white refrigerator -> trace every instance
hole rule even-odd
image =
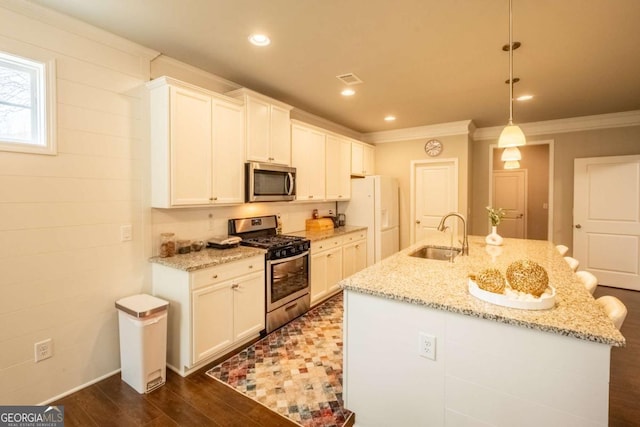
[[[367,234],[367,267],[399,251],[399,212],[398,183],[395,178],[376,175],[358,179],[351,179],[351,200],[346,202],[340,202],[338,211],[346,215],[346,225],[363,226],[368,227]]]

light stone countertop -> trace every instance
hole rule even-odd
[[[424,241],[410,247],[341,281],[340,285],[343,289],[481,318],[614,346],[625,346],[625,339],[582,283],[578,279],[551,242],[538,240],[504,239],[504,246],[487,246],[482,236],[469,236],[469,256],[458,255],[453,262],[412,257],[407,254],[427,244],[450,246],[450,234],[434,232]],[[540,264],[548,273],[551,285],[556,288],[556,307],[546,310],[524,310],[499,306],[480,300],[468,293],[468,275],[490,267],[497,268],[504,273],[511,262],[526,258],[530,259]]]
[[[264,255],[264,250],[251,247],[239,246],[235,248],[223,249],[206,248],[198,252],[192,252],[188,254],[177,254],[172,257],[162,258],[158,256],[150,258],[149,262],[161,264],[170,267],[189,272],[215,266],[248,258],[258,255]]]
[[[304,230],[284,234],[302,237],[306,238],[313,242],[327,239],[356,232],[368,229],[364,226],[343,226],[329,230],[319,231]]]

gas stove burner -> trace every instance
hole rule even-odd
[[[243,245],[266,248],[280,247],[304,241],[306,239],[299,237],[295,236],[283,235],[276,235],[274,236],[270,236],[256,237],[243,239],[242,243]]]
[[[282,259],[299,255],[309,250],[310,246],[310,241],[302,237],[289,235],[276,234],[276,215],[259,217],[236,219],[229,220],[229,234],[238,236],[242,238],[241,245],[259,248],[267,250],[266,259],[269,260]]]

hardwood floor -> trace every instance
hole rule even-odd
[[[65,406],[65,427],[108,426],[214,426],[273,427],[278,426],[291,427],[297,425],[207,376],[206,367],[185,379],[168,370],[166,384],[150,394],[141,395],[120,380],[119,374],[113,376],[53,403]],[[640,426],[640,337],[640,292],[598,286],[594,296],[614,295],[624,302],[629,312],[621,330],[627,341],[626,348],[612,348],[611,357],[610,404],[609,426],[614,427],[625,427]],[[353,418],[347,425],[353,426]]]
[[[621,332],[626,340],[626,346],[622,348],[612,348],[611,355],[609,427],[615,427],[640,426],[640,292],[598,286],[594,294],[596,298],[605,295],[612,295],[617,297],[626,305],[628,312],[627,316],[621,328]]]

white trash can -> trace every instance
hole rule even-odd
[[[115,305],[118,310],[119,320],[121,378],[139,393],[147,393],[163,385],[166,381],[167,312],[169,302],[146,294],[140,294],[124,298],[116,301]]]

